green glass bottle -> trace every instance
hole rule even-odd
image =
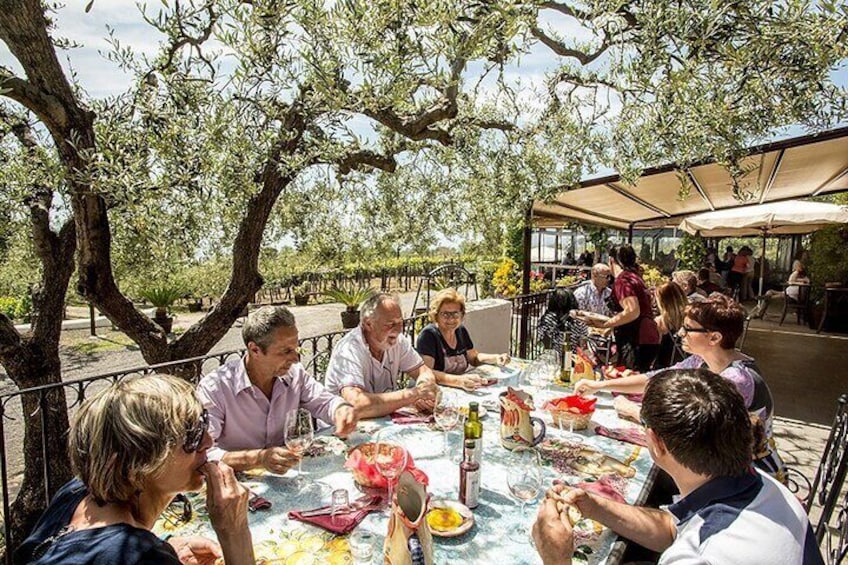
[[[477,402],[471,402],[469,405],[469,414],[464,426],[464,444],[470,441],[474,443],[473,452],[473,462],[481,465],[482,455],[482,439],[483,427],[479,417],[479,406]]]

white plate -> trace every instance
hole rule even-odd
[[[448,508],[454,510],[462,516],[463,520],[459,526],[453,529],[445,531],[436,530],[435,528],[430,528],[432,535],[440,537],[455,537],[463,534],[470,530],[474,522],[474,516],[471,510],[463,504],[457,501],[442,499],[431,501],[430,505],[430,509],[439,508]]]

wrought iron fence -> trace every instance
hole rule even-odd
[[[537,356],[542,348],[541,343],[538,339],[538,326],[546,307],[552,289],[544,292],[517,296],[511,299],[512,306],[511,327],[511,355],[526,359],[532,359]]]
[[[48,427],[49,408],[48,396],[61,392],[64,396],[69,416],[88,397],[100,390],[127,377],[149,375],[157,373],[180,373],[196,384],[201,376],[244,354],[244,349],[240,349],[196,357],[168,363],[138,367],[80,379],[25,389],[0,395],[0,483],[2,490],[3,532],[6,543],[6,563],[10,563],[13,550],[10,523],[5,517],[10,516],[11,496],[18,486],[10,484],[10,477],[17,477],[23,470],[23,434],[25,418],[37,418],[39,427],[44,434]],[[301,350],[301,361],[322,383],[332,348],[348,331],[337,331],[301,339],[299,343]],[[49,495],[58,485],[52,485],[48,467],[49,459],[46,437],[42,437],[42,474],[44,478],[43,491],[45,504],[49,503]],[[426,323],[426,314],[404,319],[404,333],[414,341],[420,331]],[[34,400],[39,409],[25,415],[22,407],[25,400]],[[10,448],[15,449],[16,460],[9,462]],[[21,444],[11,447],[9,438],[16,438]]]

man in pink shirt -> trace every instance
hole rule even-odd
[[[355,408],[338,396],[330,393],[307,372],[299,362],[298,333],[293,314],[283,306],[266,306],[249,315],[243,327],[242,334],[247,350],[243,357],[225,364],[203,378],[198,385],[197,395],[209,414],[209,432],[215,443],[208,453],[209,460],[221,460],[236,470],[263,468],[276,473],[284,473],[298,461],[297,456],[284,447],[285,421],[299,408],[307,409],[316,419],[335,424],[336,435],[345,436],[354,430],[358,417]]]

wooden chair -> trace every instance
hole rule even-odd
[[[796,320],[799,325],[806,322],[809,304],[810,288],[810,284],[787,284],[784,290],[784,306],[779,325],[782,325],[787,314],[790,310],[794,310],[796,314]],[[797,288],[798,292],[797,298],[793,298],[788,291],[792,288]]]

